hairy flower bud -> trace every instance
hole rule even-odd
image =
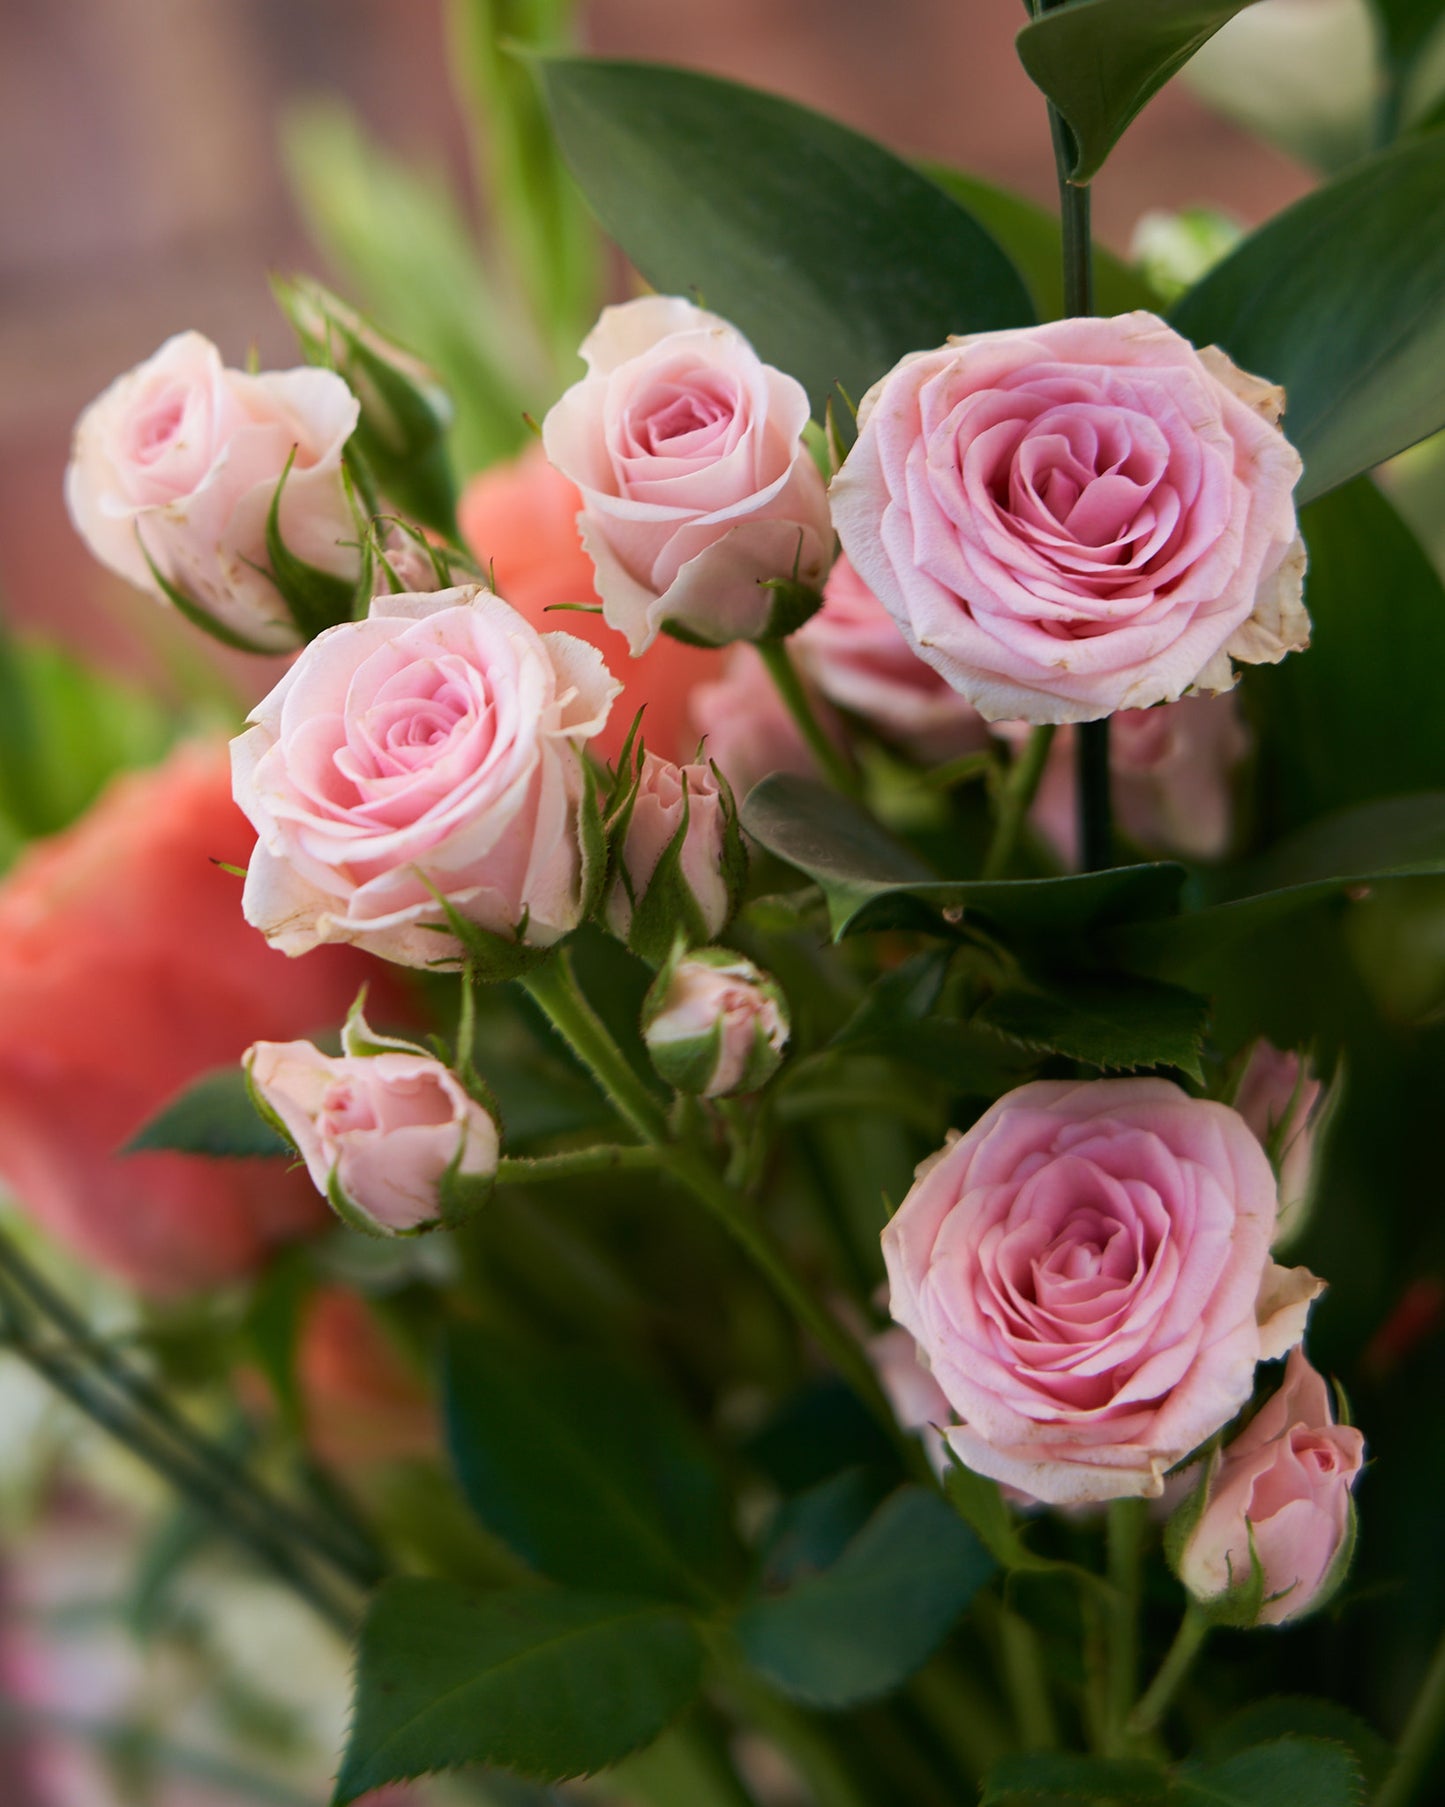
[[[743,956],[724,948],[708,948],[685,954],[679,950],[656,979],[646,998],[642,1017],[644,1039],[659,1074],[679,1090],[713,1098],[758,1090],[776,1071],[790,1032],[786,1008],[777,984]]]

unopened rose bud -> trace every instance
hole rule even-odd
[[[1327,1088],[1298,1053],[1283,1051],[1260,1039],[1250,1049],[1236,1089],[1233,1105],[1259,1139],[1274,1166],[1279,1181],[1279,1208],[1275,1246],[1292,1241],[1304,1228],[1310,1215],[1318,1185],[1321,1147],[1340,1094],[1338,1078]]]
[[[642,957],[660,966],[680,932],[689,944],[708,943],[723,931],[733,911],[747,868],[731,793],[711,768],[698,762],[680,767],[646,752],[637,767],[632,785],[618,806],[616,831],[621,837],[617,868],[604,908],[608,928]]]
[[[1241,1625],[1284,1623],[1326,1603],[1345,1575],[1353,1545],[1355,1519],[1352,1489],[1362,1467],[1364,1443],[1359,1430],[1334,1422],[1327,1384],[1297,1346],[1290,1354],[1282,1386],[1214,1462],[1196,1492],[1180,1508],[1169,1529],[1176,1570],[1188,1591],[1221,1621]]]
[[[257,1106],[299,1152],[315,1185],[350,1226],[378,1236],[407,1235],[457,1222],[484,1201],[496,1176],[499,1152],[498,1126],[489,1110],[469,1094],[457,1076],[432,1056],[407,1044],[373,1040],[358,1016],[353,1018],[347,1054],[332,1058],[307,1041],[254,1044],[243,1060]]]
[[[355,309],[312,278],[275,279],[274,294],[295,329],[308,362],[338,372],[359,400],[361,410],[355,446],[387,495],[419,519],[445,532],[455,529],[455,488],[445,440],[453,418],[452,401],[432,368],[394,342]]]
[[[645,1043],[660,1075],[679,1090],[710,1097],[757,1091],[777,1070],[790,1030],[784,1001],[776,983],[740,954],[721,948],[707,948],[673,958],[658,976],[645,1001],[642,1020]]]

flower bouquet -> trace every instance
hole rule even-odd
[[[199,735],[21,854],[0,889],[0,1163],[17,1211],[0,1241],[0,1317],[9,1349],[165,1483],[182,1515],[146,1552],[142,1632],[202,1613],[217,1548],[354,1646],[354,1699],[333,1798],[843,1807],[1424,1805],[1445,1781],[1445,1579],[1437,1559],[1438,1460],[1416,1405],[1445,1379],[1437,1152],[1445,790],[1442,579],[1372,471],[1445,426],[1445,114],[1418,103],[1439,5],[1377,0],[1385,89],[1372,148],[1253,233],[1178,231],[1140,268],[1091,244],[1090,188],[1134,116],[1243,1],[1035,0],[1016,50],[1049,105],[1058,211],[884,147],[776,96],[673,67],[580,58],[545,41],[547,7],[452,9],[523,321],[467,362],[425,282],[380,322],[308,277],[276,282],[303,366],[241,370],[186,331],[116,381],[80,418],[65,488],[72,521],[97,559],[223,644],[274,660],[230,749]],[[583,200],[641,278],[597,314],[597,243]],[[33,661],[10,652],[18,692],[40,698],[16,743],[33,758],[47,717]],[[48,1720],[0,1729],[35,1776]],[[285,1796],[226,1774],[238,1803]]]

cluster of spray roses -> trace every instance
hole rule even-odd
[[[828,485],[806,441],[807,395],[723,320],[677,298],[650,297],[607,310],[581,349],[589,371],[546,416],[543,449],[581,496],[578,523],[607,622],[640,655],[664,632],[712,647],[792,635],[798,668],[819,696],[923,760],[951,759],[1029,726],[1121,717],[1116,749],[1125,820],[1137,830],[1198,854],[1220,852],[1227,829],[1217,778],[1244,748],[1228,699],[1236,664],[1277,660],[1308,641],[1293,491],[1301,462],[1279,429],[1283,395],[1145,313],[975,335],[906,358],[863,398],[856,442]],[[658,970],[642,1023],[657,1070],[672,1087],[710,1098],[759,1089],[783,1057],[789,1021],[776,984],[718,941],[740,897],[745,859],[731,787],[744,768],[712,747],[680,766],[628,739],[611,769],[591,756],[621,687],[597,648],[566,632],[540,632],[505,600],[405,544],[388,557],[360,511],[341,448],[364,408],[334,371],[242,378],[189,334],[112,388],[82,419],[68,492],[80,531],[115,568],[256,644],[306,643],[234,746],[235,797],[257,832],[242,907],[272,945],[294,955],[340,940],[402,964],[522,972],[587,918],[596,917]],[[1347,1549],[1360,1435],[1332,1422],[1326,1390],[1300,1351],[1316,1277],[1273,1258],[1301,1214],[1319,1086],[1293,1059],[1258,1051],[1231,1106],[1158,1079],[1034,1082],[1007,1095],[926,1164],[884,1234],[894,1331],[879,1362],[906,1422],[928,1426],[954,1458],[1036,1500],[1070,1505],[1164,1492],[1166,1475],[1205,1450],[1178,1563],[1187,1585],[1239,1619],[1290,1618],[1322,1598]],[[501,1158],[497,1121],[482,1087],[419,1046],[377,1041],[356,1014],[338,1059],[304,1043],[255,1045],[246,1061],[253,1090],[342,1215],[383,1235],[448,1222],[485,1192]],[[1258,1363],[1289,1354],[1285,1385],[1222,1451],[1219,1436],[1253,1396]],[[758,666],[729,668],[742,740],[767,740]],[[1041,804],[1066,852],[1056,801],[1071,753],[1065,730]],[[355,596],[317,632],[314,603],[350,583]]]

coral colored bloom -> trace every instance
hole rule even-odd
[[[275,1244],[326,1223],[325,1211],[306,1178],[277,1160],[213,1160],[170,1153],[118,1154],[125,1141],[180,1089],[206,1071],[234,1063],[256,1037],[317,1031],[340,1022],[368,967],[358,955],[336,948],[297,968],[272,951],[241,917],[241,883],[214,862],[244,863],[250,842],[245,821],[232,803],[225,745],[184,746],[156,769],[120,777],[74,827],[27,850],[0,886],[0,1173],[22,1207],[80,1256],[158,1295],[211,1285],[254,1270]]]
[[[496,589],[539,632],[558,628],[595,645],[624,687],[594,745],[606,759],[615,759],[638,710],[642,707],[647,747],[664,757],[682,762],[695,757],[700,732],[692,718],[692,693],[721,674],[725,655],[713,649],[693,647],[663,634],[639,658],[626,657],[626,640],[598,614],[558,606],[575,603],[599,606],[592,563],[583,548],[576,521],[583,499],[575,485],[548,462],[540,445],[534,445],[514,460],[496,465],[472,478],[461,497],[458,513],[463,537]]]
[[[1319,1282],[1304,1270],[1277,1268],[1269,1256],[1277,1203],[1273,1175],[1256,1139],[1235,1111],[1191,1097],[1167,1081],[1147,1079],[1030,1083],[1003,1097],[968,1131],[927,1162],[883,1235],[893,1318],[914,1336],[937,1384],[960,1420],[947,1439],[967,1466],[1053,1504],[1160,1494],[1164,1473],[1228,1421],[1250,1395],[1257,1361],[1282,1354],[1298,1340]]]
[[[577,818],[586,778],[580,749],[605,720],[617,687],[595,650],[565,633],[536,634],[513,609],[484,589],[466,587],[426,594],[375,597],[368,619],[335,626],[310,643],[277,687],[251,713],[252,728],[233,743],[235,796],[259,834],[243,897],[247,919],[287,954],[301,954],[325,941],[351,941],[402,964],[424,966],[457,954],[442,901],[490,933],[546,945],[577,925],[583,910],[584,861]]]
[[[582,492],[581,532],[609,624],[625,634],[634,652],[643,652],[669,621],[712,645],[754,637],[765,630],[775,600],[766,583],[795,578],[805,586],[820,587],[832,557],[833,537],[823,480],[800,436],[810,416],[807,394],[795,379],[762,362],[742,334],[725,321],[678,297],[650,296],[605,309],[580,349],[589,373],[554,404],[542,426],[546,455]]]
[[[320,1459],[349,1472],[399,1460],[422,1459],[435,1454],[440,1441],[435,1408],[422,1375],[410,1366],[363,1299],[339,1287],[325,1287],[307,1303],[298,1335],[296,1367],[308,1443]]]
[[[1305,557],[1292,497],[1302,463],[1279,429],[1283,392],[1237,369],[1216,347],[1197,351],[1159,318],[1140,312],[966,336],[905,358],[870,390],[861,405],[859,438],[832,485],[833,516],[844,551],[919,653],[990,720],[1083,721],[1233,685],[1232,662],[1272,662],[1307,644],[1308,622],[1300,602]]]
[[[268,571],[266,524],[277,486],[294,452],[278,511],[281,536],[290,553],[318,568],[352,580],[360,573],[356,525],[342,480],[342,451],[358,420],[359,404],[339,375],[312,368],[253,374],[225,368],[214,345],[190,331],[169,339],[151,358],[113,383],[80,417],[66,479],[66,499],[73,523],[95,557],[138,587],[164,595],[147,564],[147,553],[168,583],[224,628],[266,650],[285,650],[302,637]]]
[[[1298,1347],[1290,1353],[1283,1384],[1227,1448],[1208,1482],[1208,1492],[1199,1517],[1179,1556],[1179,1576],[1191,1593],[1206,1602],[1250,1582],[1251,1542],[1263,1574],[1264,1603],[1257,1622],[1275,1624],[1297,1619],[1332,1593],[1348,1558],[1353,1529],[1352,1489],[1362,1469],[1364,1442],[1359,1429],[1335,1424],[1327,1384]]]

